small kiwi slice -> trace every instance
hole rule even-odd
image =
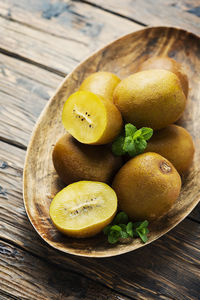
[[[67,100],[64,105],[62,116],[62,121],[64,126],[69,133],[76,139],[80,142],[87,144],[105,144],[110,142],[120,133],[122,126],[122,118],[120,113],[116,106],[112,102],[107,100],[88,91],[78,91],[71,95]]]
[[[68,186],[59,192],[54,198],[50,206],[50,216],[53,223],[57,229],[66,235],[79,238],[90,237],[95,235],[111,222],[115,215],[117,210],[117,196],[113,189],[106,184],[105,183],[89,181],[79,181]]]

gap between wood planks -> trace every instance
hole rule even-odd
[[[116,16],[118,16],[125,19],[133,22],[137,24],[145,27],[148,26],[148,25],[135,19],[124,15],[119,13],[106,8],[97,4],[89,2],[90,1],[85,0],[81,0],[83,3],[87,4],[102,10],[106,12],[110,13]],[[79,0],[71,0],[74,2],[80,2]]]
[[[113,296],[115,296],[119,295],[125,297],[124,299],[128,300],[131,299],[135,300],[134,299],[133,297],[130,297],[125,294],[120,292],[121,291],[117,291],[101,282],[97,282],[92,279],[86,275],[84,274],[82,274],[71,269],[69,270],[67,270],[61,266],[53,263],[43,257],[40,256],[30,251],[25,249],[19,245],[17,245],[13,242],[5,238],[0,238],[0,243],[1,241],[4,243],[12,246],[20,250],[37,259],[46,263],[47,263],[48,267],[54,267],[59,268],[59,271],[67,272],[71,274],[73,274],[81,278],[83,277],[89,281],[90,282],[94,282],[95,285],[103,287],[106,290],[112,291],[113,292]],[[9,295],[8,296],[13,299],[22,299],[17,297],[16,297],[11,294],[4,291],[0,289],[0,297],[2,292],[5,296]]]
[[[4,54],[5,55],[19,60],[30,64],[36,66],[53,73],[58,75],[64,78],[67,74],[58,70],[55,69],[39,63],[28,58],[15,53],[6,49],[4,49],[0,47],[0,53]]]

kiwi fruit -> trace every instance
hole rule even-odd
[[[175,60],[171,58],[167,57],[152,57],[145,61],[139,66],[138,71],[141,71],[155,69],[162,69],[170,71],[176,74],[179,79],[184,93],[187,99],[189,86],[188,78],[184,70],[182,65]]]
[[[161,129],[177,121],[181,116],[185,108],[186,102],[186,98],[182,90],[178,77],[172,72],[164,70],[145,70],[131,75],[120,82],[114,92],[114,102],[120,111],[125,121],[133,124],[139,128],[145,126],[151,127],[153,129]]]
[[[65,128],[71,135],[81,143],[99,145],[108,143],[114,140],[121,130],[123,124],[121,114],[117,108],[112,102],[107,100],[101,96],[93,94],[92,92],[86,91],[78,91],[71,95],[64,104],[62,116],[62,121]]]
[[[145,152],[155,152],[161,155],[170,161],[174,166],[179,173],[182,174],[187,172],[192,163],[195,147],[194,149],[194,144],[191,136],[187,130],[179,126],[173,124],[168,126],[165,128],[155,132],[151,139],[148,142]]]
[[[58,193],[51,202],[50,209],[50,216],[53,223],[58,230],[67,235],[72,237],[81,238],[94,236],[98,233],[107,225],[111,222],[115,215],[117,210],[117,196],[113,189],[105,183],[89,181],[80,181],[69,185]]]
[[[81,91],[89,91],[95,94],[101,95],[102,96],[106,99],[113,101],[113,93],[115,88],[120,81],[121,81],[119,77],[118,77],[114,74],[110,72],[96,72],[87,77],[82,83],[79,89]]]
[[[109,183],[114,175],[122,164],[122,158],[113,155],[109,145],[96,146],[83,144],[79,142],[75,139],[68,133],[67,133],[59,139],[54,147],[52,156],[54,166],[59,176],[67,185],[76,181],[85,180],[99,181]]]
[[[117,195],[118,199],[119,208],[125,212],[134,221],[142,221],[146,220],[150,221],[158,218],[167,213],[178,197],[181,189],[181,179],[179,174],[171,163],[167,159],[156,153],[149,152],[138,155],[130,160],[119,170],[114,179],[112,186]]]

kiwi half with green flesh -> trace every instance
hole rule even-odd
[[[109,146],[110,145],[100,145],[98,146],[82,144],[75,139],[68,133],[67,133],[57,141],[52,154],[54,166],[60,178],[67,184],[74,183],[72,182],[83,180],[101,181],[102,182],[109,183],[114,175],[122,165],[122,158],[120,157],[114,156]]]
[[[105,99],[90,92],[86,91],[78,91],[70,96],[65,103],[63,108],[62,119],[63,124],[67,131],[76,139],[81,143],[98,145],[102,144],[106,144],[114,140],[115,138],[120,132],[123,124],[121,114],[117,108],[112,102]]]
[[[80,181],[69,185],[58,193],[54,198],[50,206],[50,216],[53,223],[59,231],[69,236],[80,238],[95,236],[98,233],[111,222],[115,215],[117,210],[117,196],[113,189],[105,183],[89,181]]]

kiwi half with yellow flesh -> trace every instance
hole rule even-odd
[[[81,238],[94,236],[98,233],[113,220],[117,210],[117,196],[113,189],[105,183],[89,181],[80,181],[69,185],[58,193],[51,202],[50,209],[50,216],[53,223],[58,230],[67,235],[72,237]]]
[[[52,154],[54,166],[57,172],[60,177],[67,185],[76,181],[85,180],[99,181],[109,183],[122,164],[122,158],[118,156],[114,156],[109,146],[110,145],[97,145],[99,146],[82,144],[75,139],[68,133],[67,133],[57,141]]]
[[[115,88],[120,81],[121,81],[119,77],[114,74],[110,72],[95,72],[86,78],[82,83],[79,89],[79,91],[89,91],[95,94],[97,94],[104,97],[106,99],[113,101],[113,93]]]
[[[65,103],[63,108],[62,119],[63,124],[67,131],[76,139],[81,143],[99,145],[108,143],[114,140],[116,136],[120,133],[122,126],[122,119],[121,114],[117,108],[112,102],[107,100],[101,96],[96,95],[88,91],[78,91],[73,94],[69,97]]]

